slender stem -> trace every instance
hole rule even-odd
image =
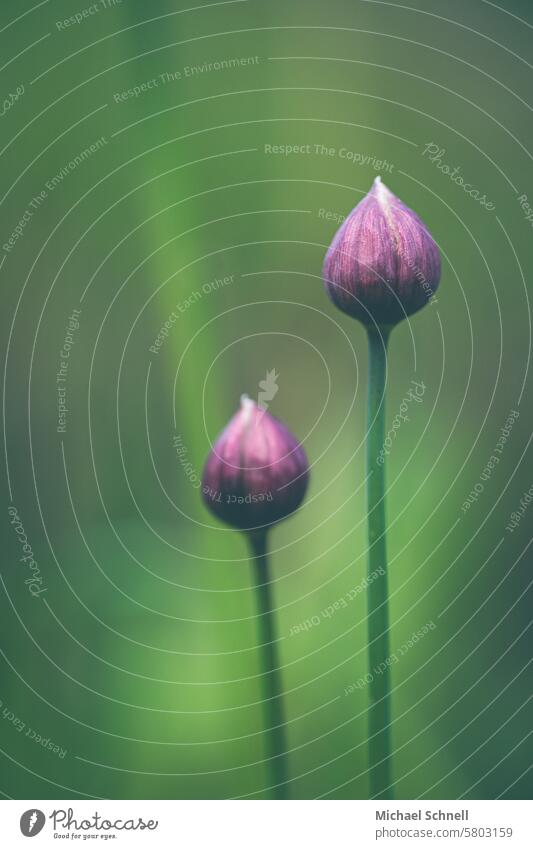
[[[255,584],[258,603],[258,613],[259,641],[262,659],[263,707],[267,741],[268,765],[273,796],[277,799],[288,799],[288,789],[287,749],[282,699],[282,688],[280,671],[274,632],[273,609],[269,570],[267,546],[267,531],[249,534],[250,546],[254,569]]]
[[[367,427],[367,495],[369,555],[368,560],[368,653],[370,678],[368,731],[369,737],[369,789],[371,798],[394,798],[391,773],[390,692],[390,667],[387,557],[386,551],[385,484],[384,455],[380,454],[385,439],[385,390],[387,363],[387,347],[389,328],[368,327],[369,356]]]

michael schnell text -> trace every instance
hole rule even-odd
[[[376,820],[381,821],[424,821],[433,820],[444,821],[456,820],[463,821],[468,821],[469,817],[469,813],[468,809],[461,809],[460,811],[428,810],[423,811],[422,809],[411,811],[387,810],[376,810]]]

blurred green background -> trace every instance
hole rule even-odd
[[[330,305],[321,285],[322,257],[342,217],[362,198],[377,175],[426,222],[443,252],[443,273],[438,301],[395,330],[390,346],[388,418],[391,422],[412,380],[423,381],[427,390],[397,434],[388,461],[388,510],[393,653],[428,623],[436,625],[392,666],[395,767],[398,798],[527,798],[531,793],[531,506],[513,531],[505,529],[531,483],[530,282],[532,231],[524,204],[533,203],[531,139],[531,6],[528,2],[418,3],[417,8],[391,2],[225,2],[196,7],[173,0],[86,3],[3,1],[1,10],[2,92],[11,105],[1,114],[2,310],[4,405],[0,739],[4,796],[16,798],[264,798],[266,781],[255,607],[243,538],[215,522],[202,505],[196,482],[211,443],[236,409],[242,391],[255,397],[268,369],[277,369],[279,390],[269,409],[303,441],[313,469],[303,509],[272,533],[274,593],[287,716],[293,798],[366,798],[366,688],[344,691],[366,673],[365,592],[328,618],[321,612],[362,583],[366,556],[364,477],[366,343],[363,328]],[[33,598],[9,506],[15,506],[47,591]],[[455,168],[495,206],[487,210],[423,152],[428,144],[439,146],[440,164]],[[69,316],[81,309],[63,384],[57,383]],[[519,412],[494,468],[482,477],[512,410]],[[58,432],[58,385],[66,390],[66,432]],[[312,617],[320,623],[291,636],[291,628]],[[177,435],[187,450],[187,469],[174,450]],[[272,146],[303,146],[298,153],[274,152]],[[18,239],[7,243],[25,215]],[[462,508],[475,486],[478,499]]]

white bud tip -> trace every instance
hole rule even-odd
[[[244,415],[243,421],[247,422],[251,419],[253,409],[255,405],[253,400],[246,394],[242,394],[240,398],[241,409]]]
[[[382,181],[380,176],[375,178],[375,180],[372,189],[378,202],[383,205],[386,205],[391,202],[392,194],[386,185]]]

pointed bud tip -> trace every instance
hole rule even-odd
[[[383,204],[396,197],[393,193],[383,181],[379,174],[375,179],[367,196],[373,195],[377,201]]]
[[[239,412],[243,414],[247,420],[252,416],[255,407],[255,403],[246,393],[242,393],[240,397],[240,410]]]

